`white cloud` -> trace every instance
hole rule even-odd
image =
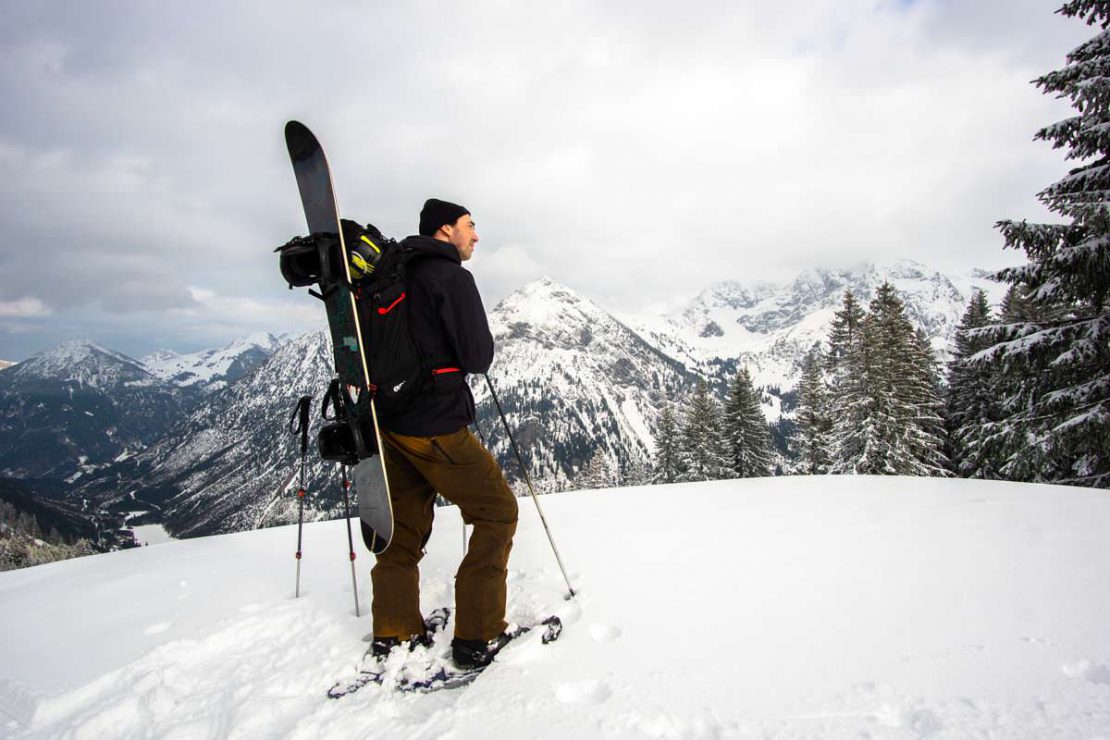
[[[0,318],[36,318],[49,316],[53,313],[52,309],[37,298],[24,298],[12,301],[0,301]]]
[[[127,331],[127,316],[172,310],[164,345],[219,331],[216,306],[256,328],[282,332],[299,319],[284,306],[312,299],[286,295],[271,249],[305,227],[279,133],[286,118],[299,117],[318,131],[329,153],[343,212],[398,236],[414,232],[420,204],[429,195],[457,200],[473,209],[483,241],[473,267],[490,306],[525,281],[549,274],[618,309],[669,302],[719,279],[784,278],[807,266],[892,256],[913,257],[940,267],[993,266],[1017,258],[1002,251],[994,220],[1045,217],[1033,194],[1067,170],[1058,152],[1030,140],[1037,128],[1068,113],[1062,103],[1042,97],[1027,81],[1063,62],[1064,53],[1091,32],[1036,0],[882,2],[878,0],[688,3],[648,2],[509,4],[484,0],[463,4],[366,4],[335,1],[312,4],[244,2],[201,6],[181,3],[9,4],[0,9],[0,94],[5,98],[0,140],[0,291],[17,295],[29,288],[60,313],[105,310]],[[189,290],[204,284],[213,296]]]

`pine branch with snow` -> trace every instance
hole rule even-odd
[[[1008,220],[997,222],[1007,248],[1024,250],[1030,262],[998,272],[998,277],[1016,288],[1033,309],[1026,320],[1003,321],[984,332],[992,345],[973,356],[973,360],[1011,376],[1003,404],[1003,419],[983,425],[983,435],[1008,455],[1001,470],[1009,478],[1110,487],[1110,72],[1110,4],[1081,0],[1065,4],[1058,12],[1100,27],[1102,31],[1067,55],[1067,65],[1034,81],[1044,93],[1069,100],[1079,115],[1041,129],[1036,137],[1066,151],[1065,158],[1085,162],[1037,195],[1045,206],[1068,222],[1061,224],[1033,224]],[[1020,456],[1019,447],[1032,448],[1038,467],[1030,466],[1031,456]]]

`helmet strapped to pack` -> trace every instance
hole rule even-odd
[[[306,236],[295,237],[274,251],[280,253],[279,260],[281,272],[290,288],[318,284],[325,293],[346,282],[338,236],[334,233],[321,232]],[[353,221],[343,219],[341,223],[344,241],[348,254],[348,269],[352,282],[357,283],[371,276],[389,241],[372,225],[368,224],[365,228]]]
[[[375,270],[383,254],[383,249],[389,245],[390,240],[383,236],[380,231],[369,223],[364,230],[353,222],[344,220],[344,238],[348,253],[348,260],[351,279],[355,283],[359,283],[370,277]],[[355,228],[348,228],[348,224]]]

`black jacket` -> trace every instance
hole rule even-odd
[[[420,255],[408,262],[407,273],[410,327],[418,350],[424,360],[434,369],[458,368],[462,372],[447,372],[435,375],[429,387],[404,411],[379,418],[379,422],[384,429],[401,434],[419,436],[436,436],[453,432],[475,421],[474,401],[464,377],[468,373],[486,373],[493,359],[494,344],[482,302],[472,275],[463,266],[454,245],[424,236],[411,236],[402,241],[403,246],[412,248]]]

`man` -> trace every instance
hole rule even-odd
[[[430,198],[420,213],[419,235],[406,238],[402,244],[419,252],[408,264],[409,322],[420,355],[435,369],[428,389],[403,411],[379,418],[395,523],[392,542],[372,569],[374,638],[372,652],[380,657],[403,642],[423,642],[425,629],[419,606],[419,563],[431,531],[436,493],[458,506],[465,522],[474,526],[468,549],[456,575],[456,623],[452,657],[462,669],[487,664],[504,642],[507,566],[519,508],[498,464],[473,436],[468,425],[475,421],[474,401],[464,376],[488,371],[495,349],[482,303],[472,276],[461,264],[470,258],[479,239],[470,212],[462,206]]]

